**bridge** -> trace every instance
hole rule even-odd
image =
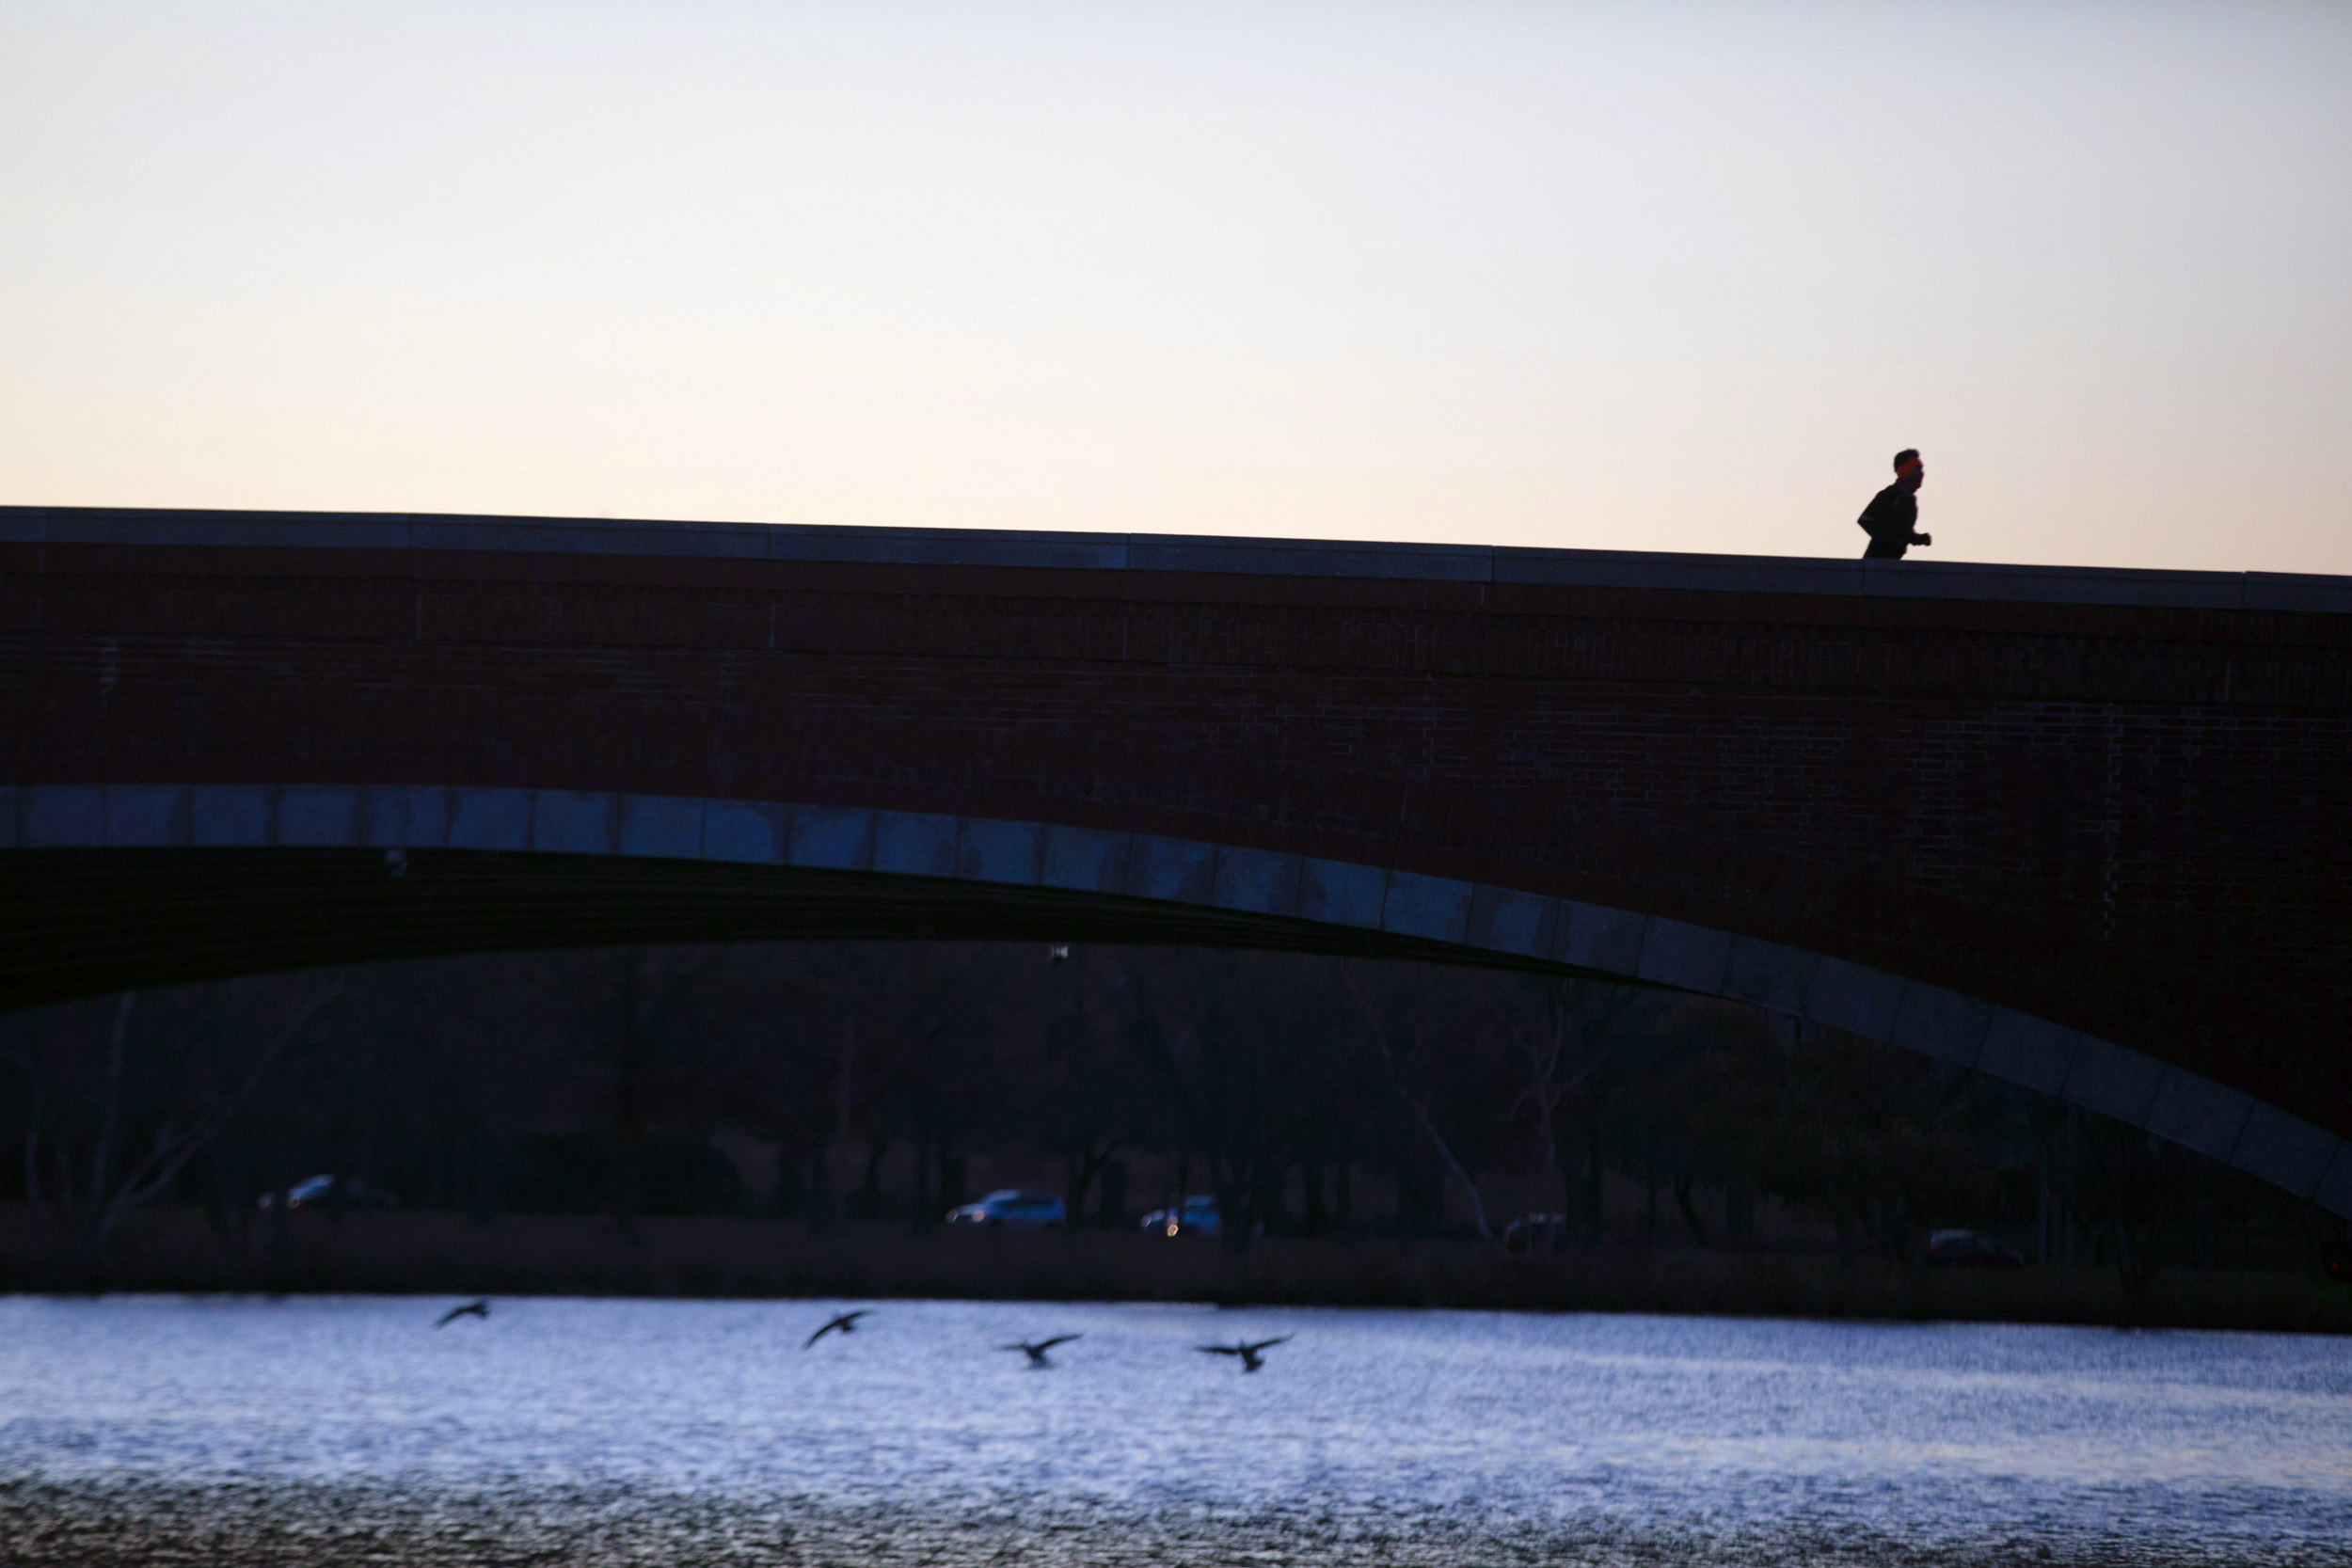
[[[457,952],[593,943],[842,936],[970,937],[1216,943],[1431,958],[1619,977],[1736,999],[1930,1053],[2146,1127],[2345,1215],[2352,1205],[2352,578],[1198,538],[473,517],[0,508],[0,1006],[280,968]]]

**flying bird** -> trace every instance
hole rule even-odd
[[[1032,1367],[1045,1368],[1052,1365],[1047,1354],[1052,1348],[1083,1337],[1078,1332],[1057,1336],[1035,1342],[1025,1341],[997,1347],[1004,1351],[1020,1351],[1026,1354]]]
[[[1285,1342],[1295,1336],[1286,1335],[1255,1342],[1240,1342],[1231,1345],[1204,1345],[1196,1348],[1204,1353],[1237,1356],[1242,1359],[1244,1373],[1257,1371],[1263,1364],[1263,1353],[1273,1346]]]
[[[468,1316],[486,1320],[490,1309],[487,1299],[478,1299],[453,1307],[441,1316],[434,1325],[437,1329],[446,1326],[457,1319]]]
[[[868,1309],[858,1309],[835,1316],[811,1335],[803,1344],[803,1350],[809,1348],[830,1332],[837,1330],[846,1335],[854,1332],[857,1321],[868,1314]]]

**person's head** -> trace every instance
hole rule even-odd
[[[1917,449],[1905,449],[1895,455],[1893,463],[1898,483],[1910,492],[1915,492],[1924,482],[1924,466]]]

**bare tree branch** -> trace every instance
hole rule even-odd
[[[26,1198],[27,1203],[40,1202],[38,1155],[46,1097],[46,1081],[38,1064],[24,1053],[12,1052],[7,1054],[6,1059],[24,1071],[30,1080],[32,1093],[23,1153]]]
[[[101,1125],[92,1157],[89,1191],[95,1203],[105,1191],[111,1175],[113,1149],[119,1125],[128,1023],[137,999],[137,991],[124,992],[117,1008],[109,1037],[106,1082]]]
[[[164,1192],[188,1161],[212,1143],[244,1107],[265,1076],[321,1009],[342,993],[347,978],[341,975],[312,994],[278,1033],[231,1092],[214,1103],[184,1132],[176,1132],[168,1121],[160,1126],[149,1153],[109,1195],[103,1184],[93,1184],[90,1196],[95,1211],[84,1245],[85,1259],[94,1260],[125,1213]],[[130,998],[118,1012],[110,1067],[108,1122],[115,1120],[120,1076],[120,1046]]]
[[[1437,1150],[1446,1167],[1466,1193],[1479,1236],[1491,1248],[1499,1253],[1504,1251],[1489,1225],[1481,1195],[1430,1116],[1425,1106],[1407,1091],[1394,1052],[1374,1006],[1364,993],[1351,965],[1343,959],[1340,966],[1347,990],[1366,1022],[1398,1095]]]

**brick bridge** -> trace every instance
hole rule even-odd
[[[434,953],[597,942],[867,934],[1199,942],[1562,968],[1727,996],[1933,1053],[2119,1117],[2352,1213],[2352,579],[1184,538],[376,515],[0,508],[0,1006],[266,969]]]

